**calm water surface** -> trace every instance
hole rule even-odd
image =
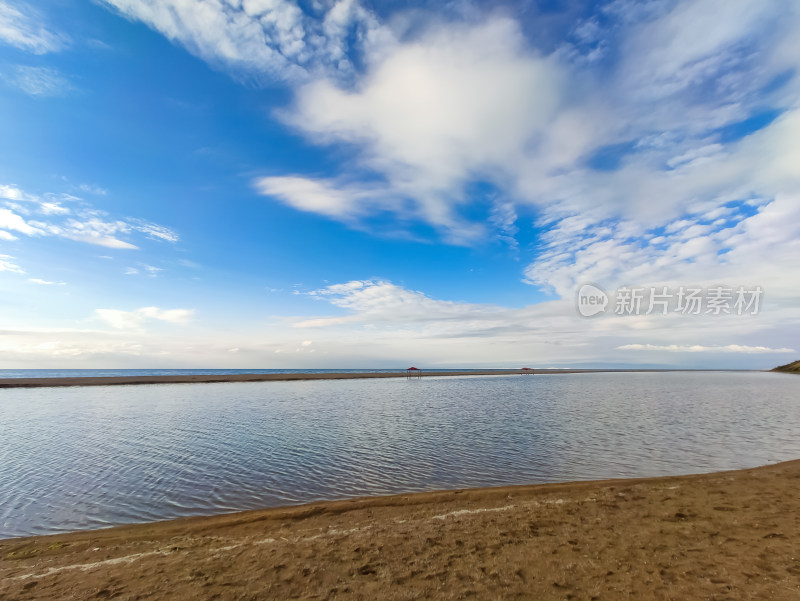
[[[463,487],[689,473],[748,467],[800,457],[800,376],[764,373],[607,373],[595,374],[319,381],[0,390],[0,538],[356,496]]]

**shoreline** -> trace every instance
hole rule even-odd
[[[558,369],[502,370],[429,371],[422,370],[409,376],[404,372],[338,372],[316,373],[224,374],[163,375],[143,376],[99,376],[36,378],[0,378],[0,388],[27,388],[124,385],[249,382],[327,380],[385,378],[406,378],[454,376],[525,375],[579,374],[588,373],[646,373],[671,372],[764,371],[760,370],[669,369]]]
[[[287,598],[370,599],[476,598],[587,599],[751,598],[796,599],[800,584],[800,557],[796,542],[800,536],[799,459],[750,469],[695,475],[577,482],[429,492],[325,502],[43,536],[0,540],[0,597],[45,599],[111,597],[255,599]]]

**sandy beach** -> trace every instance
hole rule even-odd
[[[0,598],[5,600],[42,599],[390,599],[532,599],[606,600],[625,599],[764,599],[794,601],[800,597],[800,460],[753,469],[705,475],[452,491],[351,500],[112,528],[104,530],[0,541]]]
[[[201,383],[246,382],[324,380],[364,379],[377,378],[405,378],[410,376],[403,370],[402,372],[329,372],[325,373],[211,374],[142,376],[63,377],[49,378],[0,378],[0,388],[26,388],[158,384]],[[476,376],[499,375],[540,375],[590,373],[636,373],[690,371],[705,371],[707,370],[649,369],[532,369],[528,370],[508,370],[420,371],[411,373],[411,377]]]
[[[326,373],[260,373],[169,375],[135,376],[64,377],[50,378],[0,378],[0,388],[21,388],[122,385],[163,384],[286,381],[327,380],[386,378],[403,378],[410,377],[404,372],[328,372]],[[519,370],[478,370],[454,372],[426,371],[414,373],[413,377],[450,376],[506,375],[524,373]]]

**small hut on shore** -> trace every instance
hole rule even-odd
[[[422,370],[416,367],[413,366],[408,368],[407,369],[406,371],[407,379],[414,378],[421,378]]]

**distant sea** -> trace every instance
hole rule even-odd
[[[43,378],[145,376],[205,375],[265,374],[323,373],[405,373],[406,368],[388,369],[363,368],[357,369],[215,369],[210,369],[0,369],[0,378]],[[477,368],[465,368],[451,369],[431,368],[430,371],[445,372],[458,372],[474,370],[489,371],[493,369]],[[498,372],[515,368],[498,368]]]

